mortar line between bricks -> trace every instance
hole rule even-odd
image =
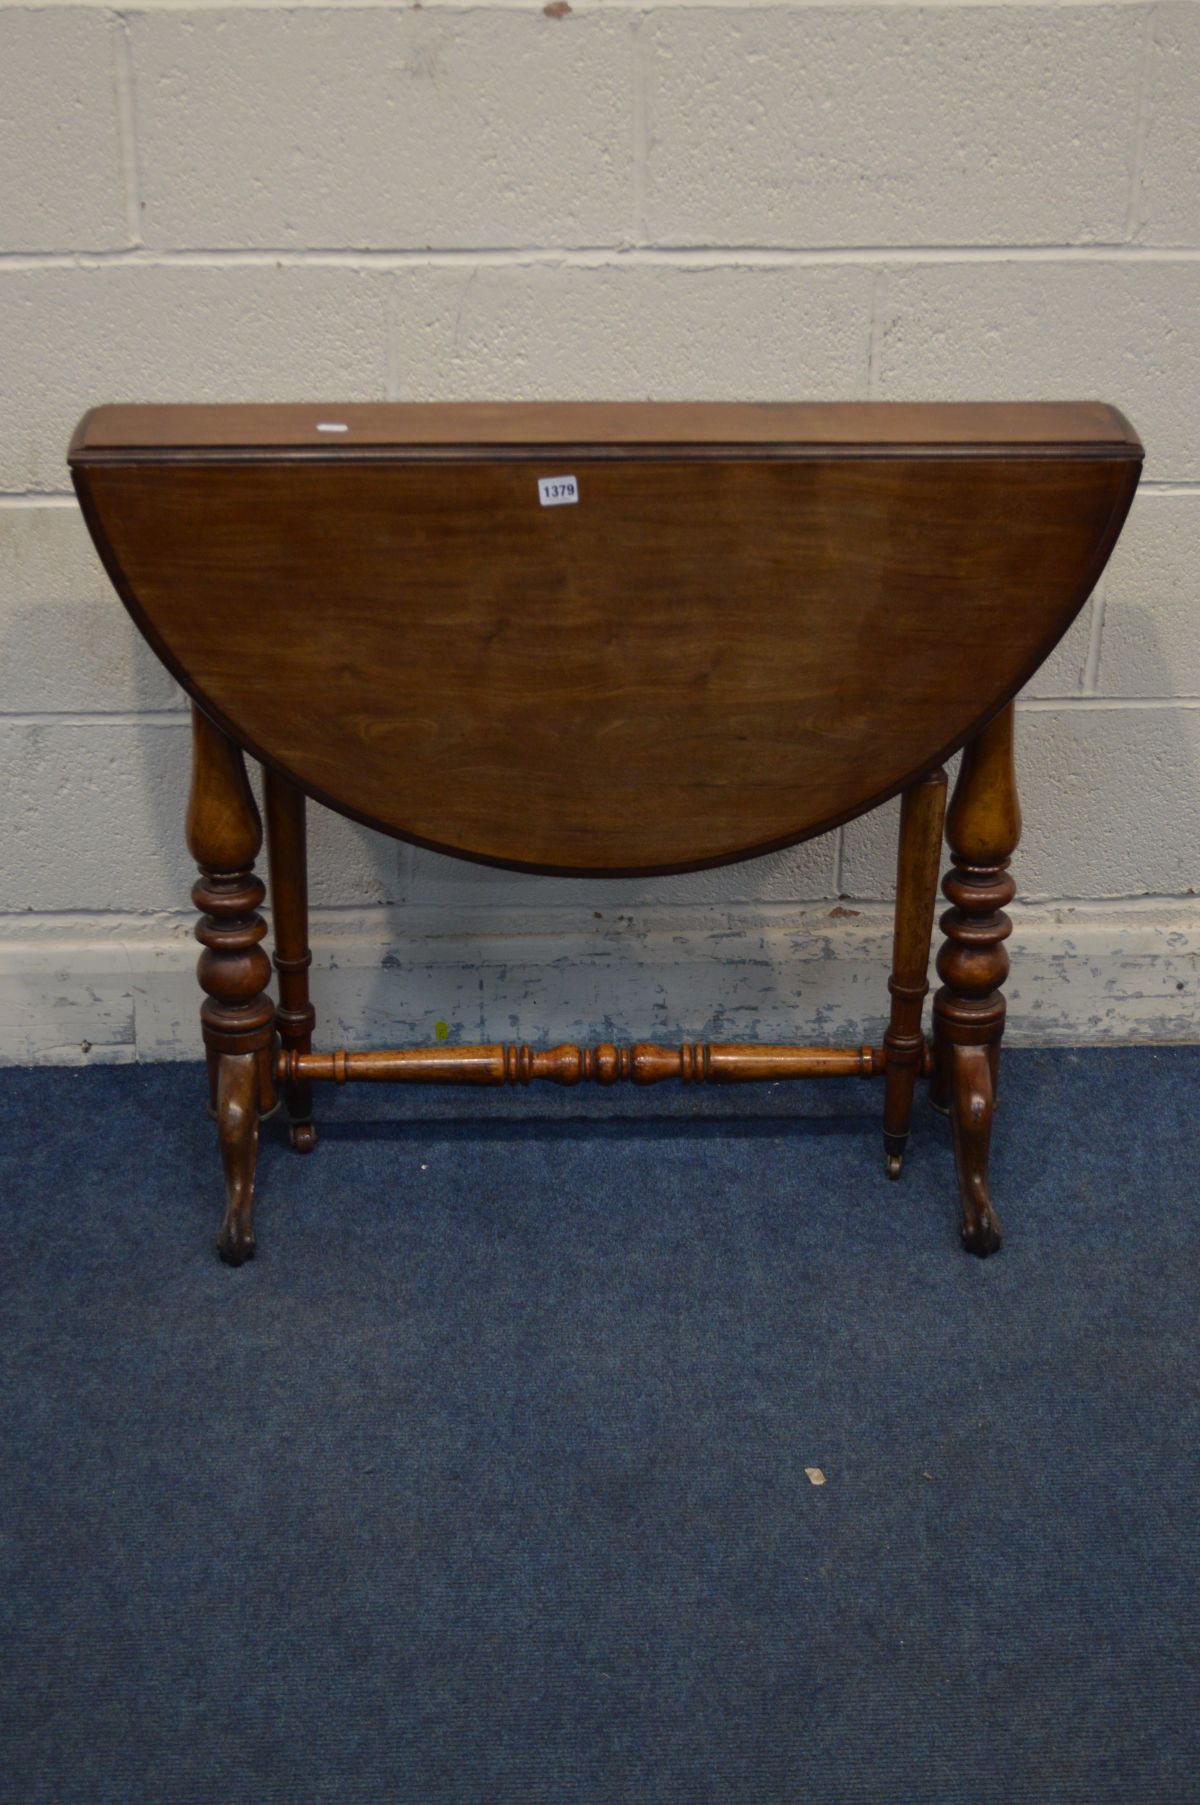
[[[1126,711],[1191,710],[1200,709],[1200,696],[1189,694],[1177,697],[1105,696],[1071,695],[1059,697],[1031,697],[1018,700],[1018,708],[1023,712],[1083,711]]]
[[[106,726],[126,727],[135,726],[166,727],[175,728],[189,725],[191,714],[180,710],[128,711],[9,711],[0,709],[0,723],[17,727],[39,727],[52,726],[64,728]]]
[[[842,893],[844,865],[845,830],[844,824],[835,829],[833,853],[833,881],[832,885],[835,897],[841,898]]]
[[[1081,691],[1085,697],[1095,698],[1100,688],[1099,677],[1104,622],[1106,610],[1106,580],[1103,576],[1094,594],[1093,616],[1090,624],[1089,641]]]
[[[135,80],[128,19],[122,14],[115,14],[113,24],[113,44],[115,100],[127,230],[131,248],[141,249],[143,245],[141,218],[141,190],[137,146]]]
[[[647,202],[648,168],[652,131],[649,109],[649,54],[646,38],[649,22],[645,14],[634,17],[632,25],[632,231],[634,246],[643,247],[647,244]]]
[[[878,399],[879,379],[882,357],[882,322],[886,275],[885,270],[877,269],[872,277],[868,330],[866,393],[869,400]]]
[[[75,495],[70,491],[13,491],[0,493],[0,509],[13,509],[33,507],[62,508],[75,508],[77,504]]]
[[[671,246],[642,245],[457,247],[410,249],[291,247],[152,249],[144,247],[111,251],[0,251],[0,272],[120,268],[266,268],[323,267],[356,270],[481,266],[518,269],[535,267],[596,268],[760,269],[864,264],[903,267],[966,264],[1194,264],[1200,262],[1200,246],[1158,246],[1109,242],[1084,245],[830,245],[799,247],[738,244]]]
[[[624,13],[648,16],[651,12],[668,11],[728,12],[832,10],[842,12],[885,10],[914,11],[928,6],[928,0],[747,0],[652,0],[606,0],[601,4],[577,0],[573,10],[584,15]],[[397,11],[397,0],[143,0],[136,10],[142,14],[214,11],[324,13]],[[426,11],[460,13],[535,13],[543,11],[543,0],[424,0]],[[0,10],[55,12],[71,8],[86,11],[110,11],[111,0],[0,0]],[[1044,9],[1047,0],[935,0],[939,11],[967,11],[996,6],[1011,11]],[[1052,0],[1062,10],[1142,10],[1147,0]]]
[[[1140,228],[1142,184],[1150,109],[1150,70],[1157,26],[1157,8],[1152,6],[1147,9],[1143,22],[1130,158],[1129,188],[1126,218],[1126,237],[1132,244],[1136,239]]]
[[[394,278],[389,282],[384,312],[386,341],[385,350],[385,397],[388,402],[396,402],[401,396],[401,368],[399,323],[400,307],[399,286]]]

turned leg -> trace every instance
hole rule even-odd
[[[260,944],[267,930],[258,909],[266,893],[252,866],[261,846],[261,827],[240,749],[194,707],[192,784],[187,816],[187,843],[201,871],[192,896],[202,914],[195,931],[204,949],[198,963],[198,979],[207,997],[200,1010],[208,1064],[210,1106],[216,1116],[226,1182],[226,1212],[218,1237],[218,1251],[228,1264],[239,1265],[254,1255],[252,1208],[258,1115],[274,1105],[273,1073],[274,1007],[266,991],[271,966]]]
[[[1010,967],[1004,944],[1012,925],[1004,910],[1016,891],[1007,867],[1019,838],[1021,824],[1013,764],[1013,709],[1011,703],[966,747],[946,822],[952,865],[942,885],[951,906],[940,919],[945,938],[936,963],[943,984],[934,999],[934,1087],[937,1100],[951,1115],[962,1216],[962,1240],[968,1250],[983,1256],[998,1249],[1002,1238],[988,1190],[988,1155],[995,1104],[998,1060],[1006,1007],[1001,988]]]
[[[313,960],[308,945],[308,912],[305,806],[304,793],[270,767],[263,769],[274,942],[274,964],[279,977],[279,1003],[276,1010],[276,1023],[283,1051],[311,1052],[315,1013],[309,998],[308,972]],[[300,1152],[310,1152],[316,1140],[312,1117],[312,1086],[308,1080],[285,1083],[284,1092],[290,1123],[291,1146]]]
[[[885,1171],[890,1179],[899,1177],[910,1128],[915,1082],[921,1068],[925,1047],[922,1025],[923,1002],[928,990],[928,967],[941,854],[946,785],[946,773],[939,767],[906,790],[902,799],[898,858],[893,959],[889,987],[892,1000],[889,1026],[884,1038],[887,1055],[884,1108]]]

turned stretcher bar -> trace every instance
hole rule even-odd
[[[589,1048],[569,1043],[542,1050],[519,1044],[328,1052],[280,1051],[274,1071],[279,1084],[292,1085],[305,1081],[443,1083],[485,1086],[516,1085],[542,1079],[568,1087],[587,1080],[606,1086],[622,1080],[645,1086],[674,1078],[683,1082],[720,1084],[850,1076],[883,1076],[889,1063],[887,1047],[832,1048],[748,1043],[686,1043],[672,1048],[639,1041],[626,1048],[605,1042]],[[924,1039],[919,1057],[920,1076],[932,1073],[932,1052]]]

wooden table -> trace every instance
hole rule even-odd
[[[1085,604],[1119,534],[1139,478],[1143,448],[1119,411],[1094,403],[950,405],[534,404],[99,407],[81,420],[69,457],[85,517],[112,581],[144,636],[194,700],[194,765],[186,834],[197,863],[203,1034],[228,1196],[218,1249],[235,1266],[253,1254],[252,1204],[258,1121],[283,1091],[297,1151],[313,1148],[312,1080],[729,1082],[851,1073],[883,1076],[886,1173],[899,1176],[918,1077],[952,1118],[965,1247],[987,1255],[1001,1240],[986,1177],[1007,975],[1009,863],[1021,827],[1012,766],[1013,700]],[[902,794],[890,1018],[880,1046],[836,1049],[764,1045],[494,1046],[315,1052],[308,986],[305,797],[421,846],[512,869],[604,877],[691,871],[762,854],[826,831]],[[949,756],[965,749],[946,823],[950,856],[930,1041],[922,1029]],[[271,1001],[257,857],[263,836],[242,753],[263,764],[278,1001]]]

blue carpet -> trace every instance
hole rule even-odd
[[[5,1268],[0,1313],[3,1802],[223,1805],[795,1802],[1133,1805],[1197,1800],[1197,1274],[1200,1048],[1007,1054],[992,1170],[1006,1250],[985,1263],[959,1252],[947,1127],[922,1104],[903,1181],[883,1180],[876,1085],[843,1083],[724,1092],[419,1093],[371,1088],[318,1092],[323,1142],[305,1162],[270,1124],[260,1168],[259,1261],[235,1273],[216,1262],[217,1160],[196,1066],[6,1073],[0,1077]]]

